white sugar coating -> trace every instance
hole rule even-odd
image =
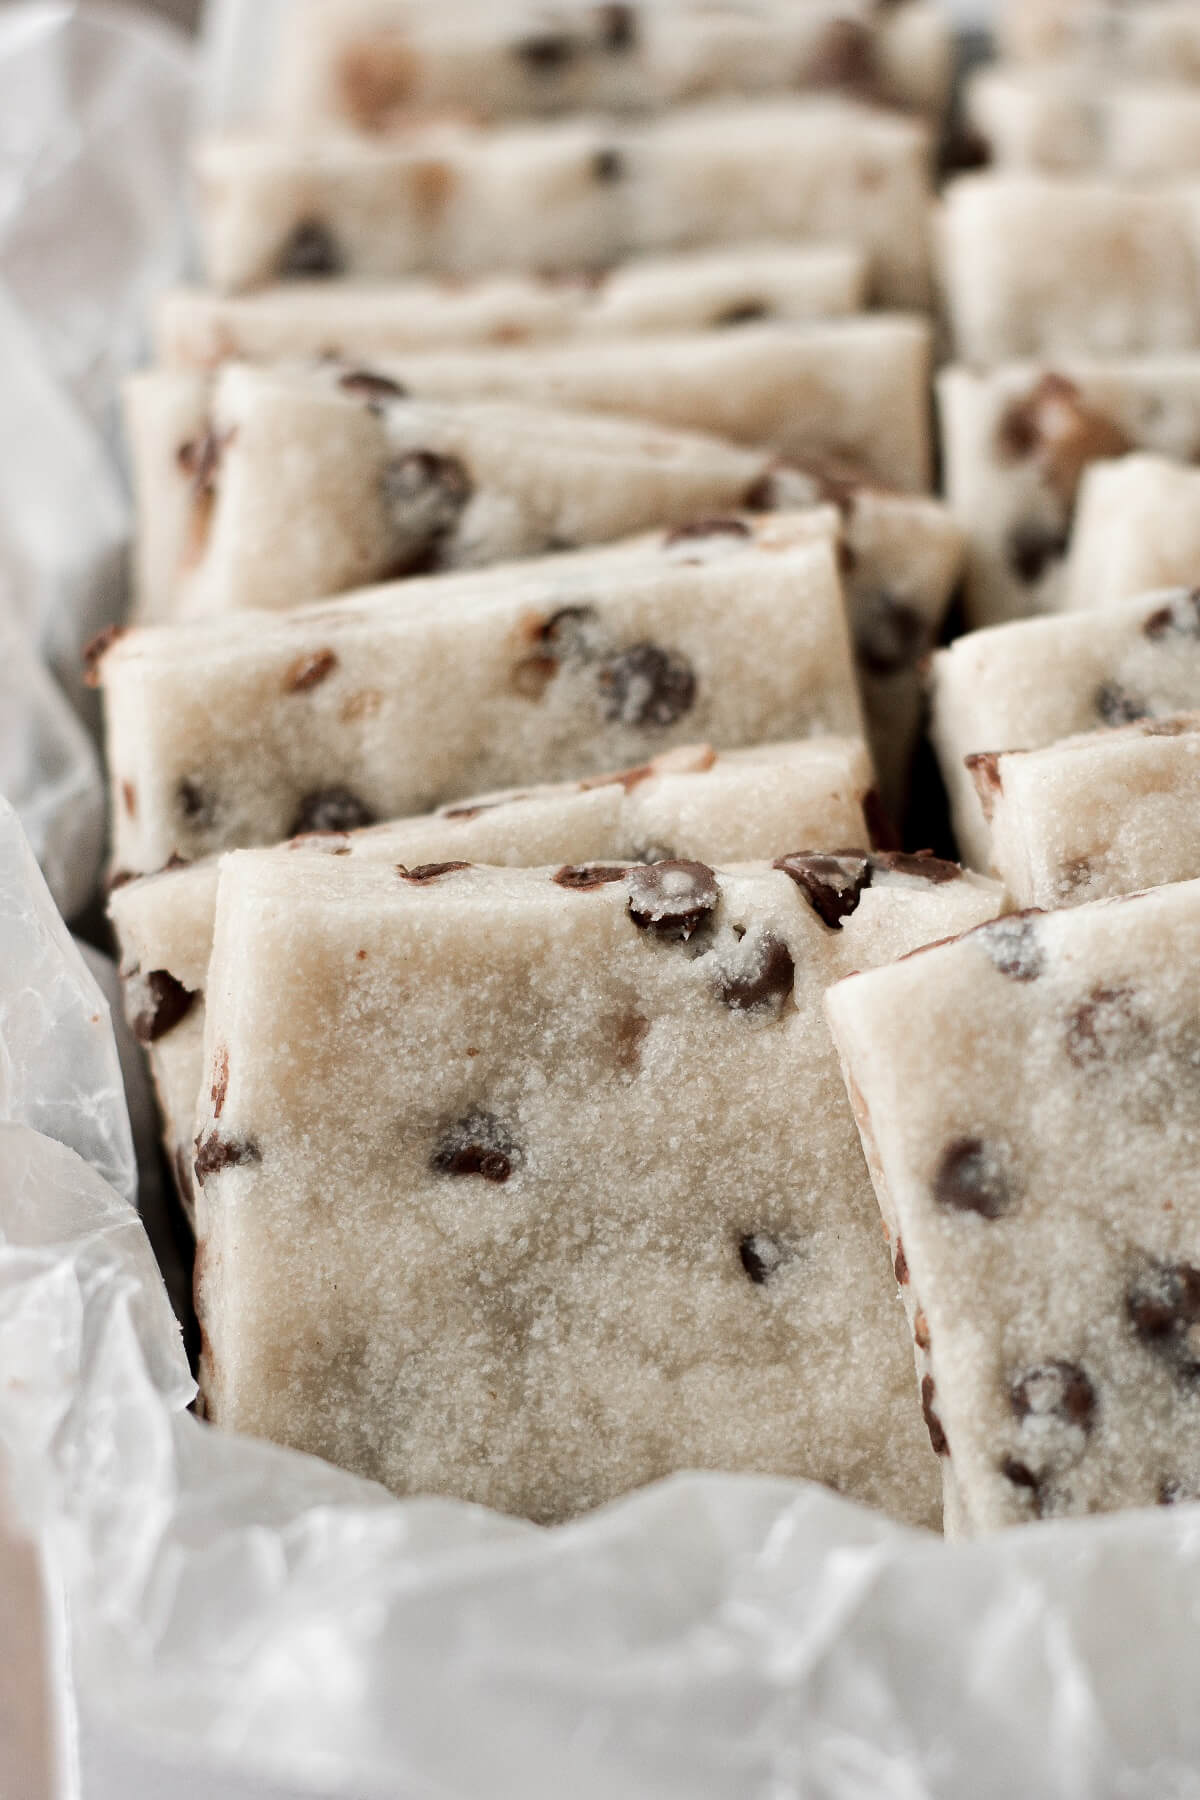
[[[196,286],[168,290],[155,307],[154,332],[158,360],[171,368],[212,368],[227,360],[265,361],[312,356],[371,357],[382,354],[726,327],[760,318],[805,321],[853,314],[863,307],[867,273],[865,254],[849,245],[791,245],[777,242],[636,259],[593,278],[553,280],[530,275],[485,275],[471,282],[421,279],[393,282],[289,282],[240,296],[225,296]]]
[[[1120,0],[1010,0],[998,10],[997,31],[1001,54],[1021,60],[1047,60],[1077,56],[1093,71],[1101,69],[1129,76],[1145,76],[1187,81],[1200,80],[1200,20],[1192,0],[1141,0],[1133,7]]]
[[[1037,169],[1052,173],[1096,174],[1146,181],[1183,176],[1200,170],[1200,88],[1173,80],[1146,81],[1098,78],[1094,68],[1081,63],[1047,68],[1000,64],[978,69],[968,84],[965,102],[967,120],[987,141],[993,167]]]
[[[826,1004],[883,1206],[896,1225],[928,1348],[925,1408],[945,1436],[963,1529],[973,1533],[1030,1520],[1191,1499],[1200,1494],[1200,1202],[1197,1085],[1200,1079],[1200,883],[1187,881],[1134,897],[1041,915],[1019,916],[833,988]]]
[[[611,568],[565,557],[485,575],[403,584],[283,614],[233,614],[196,625],[144,628],[122,634],[99,663],[105,693],[117,869],[140,874],[237,845],[274,842],[308,828],[342,828],[403,816],[492,787],[604,773],[699,739],[720,749],[813,736],[861,734],[861,716],[838,575],[831,545],[802,528],[789,546],[778,522],[773,546],[728,534],[653,548]]]
[[[1197,285],[1200,187],[1193,181],[1141,190],[1117,181],[998,172],[963,177],[949,185],[943,201],[938,230],[939,265],[956,355],[964,362],[983,367],[1019,357],[1076,355],[1113,356],[1186,348],[1200,343],[1200,292]]]
[[[695,864],[691,913],[673,928],[659,866],[580,892],[556,884],[551,871],[467,870],[419,884],[361,860],[245,852],[223,863],[212,965],[198,1164],[204,1173],[199,1284],[207,1407],[219,1425],[296,1444],[409,1492],[445,1492],[546,1521],[566,1517],[683,1466],[811,1476],[916,1523],[934,1519],[938,1475],[912,1395],[911,1356],[866,1173],[820,1010],[826,982],[994,914],[1002,896],[991,883],[880,875],[839,930],[826,926],[788,875],[751,865],[716,876]]]
[[[982,753],[1039,749],[1080,733],[1200,709],[1200,613],[1194,596],[1185,590],[1169,590],[1112,606],[1100,612],[1023,621],[966,635],[934,656],[931,680],[931,733],[949,793],[956,836],[965,861],[982,870],[990,866],[989,831],[966,757]]]
[[[1200,583],[1200,471],[1160,456],[1138,454],[1089,466],[1080,485],[1061,600],[1066,610],[1089,610],[1163,587]]]
[[[513,866],[643,860],[666,856],[712,862],[771,859],[792,850],[866,848],[871,842],[862,807],[873,780],[870,758],[860,739],[828,738],[718,754],[707,746],[685,746],[623,775],[480,796],[435,814],[299,843],[334,855],[416,867],[450,860]],[[190,1204],[193,1118],[201,1083],[204,1001],[217,892],[216,857],[124,884],[110,896],[110,913],[121,949],[125,1004],[132,1027],[145,1045],[160,1101],[166,1144],[186,1204]]]
[[[1038,750],[1008,752],[975,768],[976,781],[991,833],[990,862],[1018,906],[1051,909],[1200,877],[1200,715],[1192,712],[1161,721],[1089,733]]]
[[[1083,475],[1091,463],[1121,458],[1135,448],[1188,463],[1200,455],[1200,352],[1117,359],[1069,355],[1042,363],[1016,363],[981,374],[958,366],[943,371],[938,385],[948,500],[968,536],[967,613],[970,626],[983,626],[1062,606],[1070,529]]]
[[[938,6],[923,1],[887,10],[860,0],[819,0],[798,7],[789,0],[699,6],[686,2],[602,7],[580,1],[552,9],[525,3],[415,7],[407,0],[346,4],[346,0],[308,0],[288,12],[267,104],[271,116],[286,126],[341,125],[373,133],[399,132],[423,114],[451,111],[485,120],[558,114],[583,107],[616,112],[660,109],[705,96],[760,95],[789,90],[856,87],[869,95],[940,114],[948,97],[952,60],[950,25]]]
[[[690,106],[647,121],[589,118],[485,130],[450,122],[409,130],[399,142],[332,133],[300,136],[250,132],[209,139],[197,150],[198,209],[207,279],[229,292],[265,285],[283,275],[341,274],[379,278],[425,273],[472,275],[503,268],[565,271],[608,266],[629,255],[785,237],[799,242],[838,239],[862,248],[871,260],[873,298],[887,304],[921,306],[929,300],[928,210],[931,193],[931,135],[925,123],[842,99],[818,96],[780,101],[769,97],[746,103]]]

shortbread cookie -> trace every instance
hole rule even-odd
[[[1136,447],[1190,463],[1200,452],[1200,352],[1193,354],[1110,360],[1069,356],[1047,364],[1013,364],[982,375],[955,368],[943,372],[939,384],[947,495],[968,536],[967,617],[972,626],[986,625],[1062,606],[1065,562],[1081,478],[1090,463],[1120,457]]]
[[[776,243],[642,258],[591,278],[558,280],[518,275],[487,276],[471,283],[416,279],[404,282],[291,282],[241,296],[224,296],[203,288],[172,288],[155,310],[155,340],[159,361],[174,368],[214,368],[228,360],[264,361],[325,356],[345,358],[685,330],[726,329],[765,319],[804,321],[845,316],[863,308],[868,267],[862,251],[838,244],[797,246]]]
[[[1091,609],[1168,586],[1200,584],[1200,471],[1163,457],[1141,454],[1092,465],[1083,476],[1063,584],[1062,605],[1067,610]]]
[[[511,866],[676,859],[714,861],[773,858],[787,849],[839,846],[865,850],[871,841],[864,813],[873,779],[870,758],[860,740],[827,738],[718,754],[707,746],[684,747],[622,774],[476,797],[423,817],[359,831],[298,839],[296,846],[413,868],[464,861]],[[121,885],[111,895],[110,912],[121,948],[125,1006],[132,1029],[146,1048],[158,1093],[167,1147],[185,1204],[191,1207],[193,1119],[201,1086],[204,1000],[216,902],[218,859],[213,858]]]
[[[1186,348],[1200,343],[1200,184],[1192,183],[1143,191],[1120,183],[1025,174],[966,175],[948,187],[940,217],[939,262],[955,352],[962,361],[982,367],[1016,358],[1065,354],[1111,356]]]
[[[655,110],[702,97],[835,89],[941,113],[948,95],[952,60],[949,23],[933,3],[876,8],[869,0],[814,0],[799,7],[786,0],[714,4],[593,5],[584,3],[414,6],[408,0],[376,0],[349,6],[342,0],[308,0],[287,13],[277,72],[267,103],[273,116],[287,126],[341,125],[372,134],[401,131],[423,115],[448,112],[482,120],[551,115],[584,107],[616,112]]]
[[[982,753],[1039,749],[1080,733],[1200,709],[1200,603],[1191,591],[1169,590],[1097,611],[1019,622],[966,635],[933,657],[931,732],[948,789],[960,852],[975,868],[989,868],[989,832],[967,759]]]
[[[399,1493],[445,1493],[551,1523],[683,1467],[812,1477],[917,1524],[934,1520],[938,1474],[914,1400],[906,1328],[820,1003],[827,982],[994,915],[1001,891],[946,864],[802,856],[718,872],[696,861],[531,870],[407,870],[311,853],[247,852],[225,860],[220,880],[195,1166],[204,1189],[197,1297],[206,1341],[202,1379],[209,1415],[222,1426],[285,1441],[382,1480]]]
[[[1052,909],[1200,876],[1200,714],[1181,715],[1063,740],[1043,749],[982,756],[971,767],[991,833],[990,864],[1019,906]]]
[[[239,845],[272,843],[304,831],[346,829],[403,816],[494,787],[580,777],[636,764],[668,748],[701,740],[720,749],[823,735],[861,735],[861,716],[834,552],[828,539],[813,540],[804,520],[790,547],[780,529],[763,545],[742,528],[652,542],[624,558],[518,566],[485,576],[389,587],[279,615],[247,613],[199,623],[128,631],[99,656],[96,676],[105,689],[117,870],[139,874]]]
[[[929,298],[930,133],[923,123],[847,101],[817,98],[686,108],[647,123],[587,119],[491,131],[448,122],[389,142],[334,135],[307,138],[248,133],[207,140],[198,153],[199,209],[207,277],[222,290],[239,291],[286,278],[343,275],[377,278],[423,273],[474,275],[501,269],[564,271],[607,267],[629,255],[781,237],[797,241],[845,241],[870,257],[873,297],[887,304],[921,306]]]
[[[1079,58],[1089,67],[1127,75],[1200,82],[1200,19],[1193,0],[1140,0],[1133,6],[1122,0],[1009,0],[998,11],[998,34],[1003,55],[1023,60]]]
[[[1143,181],[1181,177],[1200,171],[1200,87],[1172,81],[1098,81],[1094,70],[1083,63],[1076,67],[1022,68],[1002,64],[982,67],[969,82],[965,104],[967,121],[986,143],[994,167],[1036,169],[1054,173],[1105,175]]]
[[[920,1386],[930,1433],[950,1468],[960,1527],[970,1534],[1038,1519],[1173,1503],[1200,1495],[1196,1331],[1200,1310],[1200,1201],[1196,1086],[1200,1029],[1200,883],[1189,881],[1130,898],[1037,916],[1017,916],[834,987],[826,1001],[879,1197],[919,1323],[927,1367]]]

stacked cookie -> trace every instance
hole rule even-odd
[[[1159,840],[1185,805],[1194,720],[1151,734],[1142,715],[1193,706],[1195,619],[1178,596],[974,633],[934,660],[935,729],[963,847],[978,870],[882,844],[908,809],[925,671],[969,549],[973,624],[1016,615],[1050,583],[1086,466],[1134,448],[1170,453],[1189,429],[1192,278],[1173,210],[1158,222],[1162,281],[1095,307],[1063,367],[956,368],[942,376],[950,507],[931,497],[932,141],[948,95],[948,24],[926,0],[491,6],[483,0],[309,0],[289,13],[260,128],[202,144],[197,161],[208,286],[166,296],[156,314],[157,365],[132,384],[127,415],[139,504],[136,623],[95,649],[108,715],[114,894],[130,1018],[151,1059],[183,1203],[195,1223],[204,1402],[214,1422],[301,1446],[407,1492],[453,1493],[550,1523],[684,1466],[808,1476],[914,1523],[961,1527],[1186,1492],[1198,1473],[1177,1441],[1188,1414],[1186,1208],[1142,1228],[1137,1181],[1105,1215],[1104,1255],[1077,1289],[1057,1232],[1086,1249],[1100,1231],[1078,1160],[1100,1101],[1072,1086],[1102,1058],[1156,1058],[1133,1123],[1171,1139],[1173,1193],[1187,1173],[1185,994],[1166,1041],[1123,1021],[1159,1018],[1163,957],[1124,945],[1140,921],[1080,907],[1047,926],[1004,916],[1060,879],[1025,827],[1052,792],[1080,861],[1112,766],[1168,799],[1121,838],[1122,883],[1179,879]],[[1003,262],[987,217],[1035,220],[1036,187],[989,174],[951,189],[941,221],[950,322],[964,359],[1043,351],[1067,316],[1010,273],[1002,317],[979,293],[973,233]],[[1141,1481],[1120,1437],[1141,1355],[1156,1376],[1154,1471]],[[1091,206],[1187,208],[1188,197],[1112,186],[1066,214],[1084,238]],[[985,1079],[953,1014],[1003,1016]],[[1185,941],[1192,889],[1154,903],[1155,932]],[[1004,1379],[1024,1396],[996,1462],[988,1436]],[[1116,1331],[1104,1297],[1131,1257],[1129,1329]],[[1094,478],[1160,492],[1145,454]],[[1104,754],[1075,740],[1103,688]],[[1121,1164],[1110,1080],[1105,1179]],[[1008,1305],[1033,1267],[1049,1300]],[[1169,1314],[1156,1339],[1143,1314],[1162,1288]],[[1021,1033],[1041,1033],[1031,1099]],[[1050,904],[1092,898],[1094,871]],[[1096,534],[1114,526],[1098,486]]]

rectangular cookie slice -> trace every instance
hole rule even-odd
[[[386,279],[415,274],[477,275],[501,269],[567,272],[606,267],[630,255],[779,238],[849,242],[869,255],[873,299],[890,305],[921,306],[929,300],[930,131],[922,122],[835,97],[686,107],[652,120],[584,119],[484,130],[453,122],[410,131],[399,142],[335,134],[301,137],[246,132],[206,140],[196,155],[205,276],[223,291],[242,291],[286,278],[340,275]]]
[[[628,869],[410,871],[316,854],[245,851],[223,862],[219,888],[196,1165],[203,1187],[198,1285],[206,1407],[219,1425],[303,1447],[408,1493],[444,1493],[552,1523],[684,1467],[812,1477],[917,1524],[935,1520],[938,1473],[914,1400],[907,1330],[820,1003],[827,982],[994,915],[1001,891],[941,863],[875,867],[865,859],[788,858],[784,870],[675,861]]]
[[[1065,610],[1089,610],[1164,587],[1200,584],[1200,471],[1165,457],[1144,453],[1089,465],[1081,481],[1060,601]]]
[[[1098,80],[1094,67],[1082,64],[1046,68],[995,64],[976,71],[968,84],[964,103],[967,120],[988,146],[992,167],[1035,169],[1058,174],[1104,175],[1122,180],[1152,181],[1184,177],[1200,170],[1200,87],[1173,81]]]
[[[1121,0],[1009,0],[997,11],[997,32],[1002,55],[1026,61],[1079,58],[1093,71],[1114,71],[1124,75],[1200,82],[1200,19],[1193,0],[1139,0],[1136,6]]]
[[[484,121],[553,115],[582,108],[615,112],[660,110],[696,98],[831,89],[940,113],[948,97],[953,52],[948,21],[933,3],[875,8],[868,0],[753,0],[753,4],[583,4],[414,7],[409,0],[347,5],[344,0],[309,0],[287,12],[267,104],[271,117],[289,127],[342,126],[374,135],[401,132],[423,116],[447,112]]]
[[[730,530],[652,544],[623,559],[520,565],[488,576],[403,584],[277,615],[246,613],[200,623],[129,630],[97,654],[96,678],[105,690],[116,868],[140,874],[238,845],[272,843],[304,831],[348,829],[417,812],[490,788],[599,774],[699,740],[721,749],[822,735],[861,736],[861,716],[835,555],[828,539],[813,540],[803,520],[790,545],[779,526],[769,545]]]
[[[1000,751],[1040,749],[1074,735],[1200,709],[1200,604],[1194,592],[1169,589],[1098,611],[1024,621],[968,634],[933,656],[931,678],[931,734],[949,793],[956,836],[964,859],[980,870],[990,867],[989,830],[968,760]]]
[[[1200,188],[1194,181],[1139,189],[1117,181],[999,172],[963,176],[946,189],[938,225],[938,262],[955,355],[978,368],[1028,356],[1121,356],[1187,348],[1200,344]]]
[[[173,368],[212,369],[229,360],[260,361],[328,356],[351,359],[432,350],[482,348],[571,339],[728,328],[765,319],[808,321],[856,314],[865,302],[867,258],[853,246],[768,244],[640,258],[593,277],[557,280],[533,275],[494,275],[468,281],[421,279],[393,282],[290,282],[233,297],[195,286],[170,289],[154,309],[154,337],[159,362]]]
[[[974,759],[973,773],[991,833],[990,862],[1018,906],[1054,909],[1200,876],[1200,715],[1191,713],[1068,738],[1040,750],[1016,751]]]
[[[425,816],[361,830],[300,839],[299,846],[325,849],[332,855],[408,866],[466,862],[519,866],[678,858],[714,862],[774,858],[789,849],[867,849],[872,841],[864,814],[873,781],[870,757],[859,739],[828,738],[719,753],[706,746],[685,746],[621,774],[475,797]],[[111,895],[109,909],[120,946],[126,1014],[135,1034],[146,1049],[160,1103],[166,1146],[186,1206],[192,1206],[191,1166],[195,1108],[201,1082],[204,1008],[217,893],[218,859],[210,858],[121,885]]]
[[[924,1345],[923,1407],[950,1473],[961,1530],[972,1534],[1029,1521],[1174,1502],[1200,1496],[1196,1331],[1200,1308],[1200,1168],[1196,1096],[1200,1009],[1200,882],[1043,915],[1016,916],[832,988],[826,1004],[883,1210],[907,1279]]]
[[[1191,463],[1200,452],[1200,353],[1117,359],[1069,356],[1046,363],[1011,364],[982,374],[955,367],[943,372],[938,383],[947,497],[968,538],[966,604],[968,623],[974,628],[1062,607],[1066,559],[1081,480],[1090,463],[1118,458],[1137,448]]]

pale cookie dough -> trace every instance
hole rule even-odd
[[[97,653],[95,674],[105,691],[117,871],[141,874],[230,847],[274,842],[308,830],[343,830],[403,816],[494,787],[586,776],[636,764],[677,745],[706,741],[721,749],[824,735],[860,736],[861,716],[834,549],[802,520],[790,546],[781,520],[766,544],[735,526],[654,541],[621,557],[579,558],[386,588],[277,615],[246,613],[198,623],[127,631]]]
[[[696,861],[583,869],[408,871],[309,853],[242,852],[221,868],[195,1169],[203,1184],[198,1284],[206,1407],[218,1425],[298,1445],[408,1493],[445,1493],[551,1523],[684,1467],[816,1478],[913,1523],[933,1522],[939,1476],[913,1396],[907,1335],[857,1138],[820,1008],[827,983],[995,914],[1002,892],[945,864],[817,857],[715,871]]]
[[[1162,457],[1143,454],[1091,465],[1082,480],[1062,592],[1062,605],[1066,610],[1091,609],[1167,586],[1200,584],[1200,471]]]
[[[1200,455],[1200,354],[1115,359],[1067,356],[1044,364],[1014,364],[981,375],[957,367],[944,371],[938,383],[947,497],[968,538],[967,618],[974,627],[1059,608],[1063,604],[1066,558],[1081,479],[1090,463],[1121,457],[1137,447],[1188,463]]]
[[[875,6],[868,0],[759,0],[701,5],[656,0],[650,5],[533,4],[412,6],[411,0],[308,0],[287,14],[274,81],[266,99],[271,116],[286,126],[340,125],[374,134],[403,130],[414,118],[444,112],[485,120],[551,115],[584,107],[611,111],[656,110],[699,98],[831,88],[941,113],[948,96],[953,57],[949,23],[935,3]]]
[[[991,834],[991,864],[1018,906],[1053,909],[1200,876],[1200,715],[1192,713],[1069,738],[1044,749],[980,756],[971,765]]]
[[[1016,915],[882,970],[862,974],[833,988],[826,1003],[877,1189],[923,1339],[922,1405],[952,1479],[947,1524],[971,1534],[1029,1521],[1195,1499],[1200,1493],[1200,1108],[1200,883],[1187,882],[1129,898],[1042,915]]]
[[[1097,611],[1019,622],[966,635],[933,657],[931,734],[948,789],[959,847],[964,859],[981,870],[990,867],[989,831],[966,758],[1008,750],[1036,750],[1081,733],[1200,709],[1200,606],[1194,592],[1169,590]]]
[[[486,276],[471,282],[423,279],[400,282],[291,282],[241,296],[226,296],[198,287],[169,289],[154,309],[154,334],[158,361],[172,368],[214,368],[228,360],[262,361],[323,356],[346,358],[684,330],[725,329],[765,319],[805,321],[850,315],[863,309],[868,266],[861,250],[837,244],[796,246],[774,243],[639,259],[593,277],[553,279],[518,275]]]
[[[970,79],[965,98],[966,120],[986,143],[993,167],[1034,169],[1063,174],[1089,174],[1144,181],[1181,177],[1200,170],[1200,87],[1172,81],[1097,80],[1095,71],[1084,65],[1071,68],[1024,68],[1001,64],[983,67]]]
[[[1079,57],[1088,68],[1111,70],[1127,76],[1142,76],[1194,82],[1200,81],[1200,16],[1193,0],[1140,0],[1133,6],[1122,0],[1009,0],[998,9],[997,27],[1001,52],[1006,56],[1029,61]]]
[[[718,754],[707,746],[686,746],[619,775],[476,797],[432,814],[365,830],[296,839],[297,846],[409,867],[463,861],[513,866],[649,861],[670,857],[715,862],[774,857],[789,849],[868,848],[872,839],[864,814],[873,780],[870,758],[860,740],[827,738]],[[166,1145],[185,1205],[191,1211],[194,1115],[201,1084],[204,1001],[216,903],[218,858],[209,859],[121,885],[111,894],[110,913],[119,940],[126,1011],[132,1028],[147,1052],[160,1102]]]
[[[480,564],[604,539],[736,507],[802,503],[815,497],[811,482],[790,490],[771,474],[775,460],[847,460],[874,481],[908,490],[926,487],[929,473],[928,327],[900,317],[792,327],[759,324],[734,332],[534,350],[378,359],[369,364],[261,368],[229,364],[212,387],[203,375],[153,371],[134,378],[127,392],[127,416],[138,504],[137,613],[145,620],[250,605],[276,608],[412,570]]]
[[[207,278],[222,290],[237,291],[289,277],[488,273],[498,269],[568,271],[606,267],[632,254],[778,238],[852,243],[871,258],[873,299],[892,305],[924,306],[930,294],[928,217],[931,194],[931,139],[924,123],[848,101],[813,98],[685,108],[645,124],[590,118],[488,131],[446,122],[389,142],[334,135],[300,138],[246,132],[205,141],[197,154],[198,206]]]
[[[1200,185],[1194,182],[1142,190],[1115,182],[1031,174],[987,173],[962,177],[947,188],[938,223],[939,266],[955,354],[964,362],[984,367],[1016,358],[1065,354],[1111,356],[1186,348],[1200,343]]]

